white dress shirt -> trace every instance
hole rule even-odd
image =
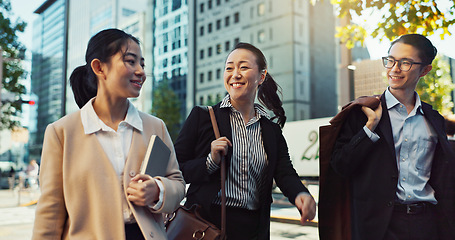
[[[133,128],[141,132],[143,131],[142,121],[137,110],[131,102],[129,102],[127,113],[125,119],[119,123],[117,131],[106,125],[97,115],[93,107],[93,100],[96,98],[93,98],[83,106],[81,110],[81,118],[85,134],[95,134],[109,160],[118,176],[121,184],[124,173],[123,171],[131,144],[133,133]],[[155,179],[160,191],[159,200],[156,204],[148,206],[157,211],[161,206],[163,202],[163,194],[164,188],[160,180]],[[125,222],[132,222],[132,216],[131,211],[126,204],[124,207],[124,218]]]

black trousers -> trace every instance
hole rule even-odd
[[[410,206],[400,205],[395,205],[392,217],[387,230],[384,240],[435,240],[439,239],[438,234],[436,213],[434,204],[428,203],[421,203],[418,205]]]
[[[253,211],[241,208],[226,207],[226,233],[227,239],[242,240],[253,240],[258,239],[260,211]],[[210,221],[221,229],[221,207],[218,205],[212,205],[211,210],[211,216],[205,219],[210,219]]]
[[[141,231],[137,223],[132,223],[134,224],[125,224],[125,226],[126,240],[145,240]]]

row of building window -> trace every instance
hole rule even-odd
[[[207,4],[207,9],[211,10],[213,6],[213,2],[216,2],[216,6],[220,6],[222,1],[223,0],[218,0],[212,1],[214,0],[208,0],[206,4]],[[201,3],[200,6],[200,13],[203,13],[205,10],[205,3]],[[224,0],[225,2],[229,2],[229,0]]]
[[[216,94],[214,98],[212,95],[207,95],[206,98],[208,100],[204,101],[204,96],[200,96],[199,99],[199,105],[213,105],[219,102],[223,99],[224,96],[220,94]],[[226,92],[225,94],[227,94]]]
[[[223,51],[221,42],[214,47],[211,47],[211,46],[207,48],[207,57],[211,57],[212,56],[214,52],[218,55],[222,53]],[[229,52],[231,49],[230,41],[226,41],[224,45],[224,50],[225,52]],[[200,55],[199,59],[204,59],[205,55],[205,49],[201,49],[199,53]],[[235,37],[233,46],[237,45],[239,42],[240,41],[239,38],[236,38]]]
[[[235,12],[233,16],[234,20],[234,23],[238,23],[240,17],[239,12]],[[222,19],[218,19],[215,23],[216,30],[220,30],[221,29],[221,25]],[[225,27],[228,27],[230,24],[230,16],[226,16],[224,19],[224,23]],[[207,33],[211,33],[213,29],[213,24],[211,23],[210,22],[207,26]],[[199,35],[202,36],[205,34],[205,26],[201,26]]]
[[[208,71],[207,74],[207,81],[209,82],[213,80],[213,73],[212,71]],[[199,76],[199,81],[200,83],[204,83],[205,79],[205,73],[200,73]],[[220,80],[221,78],[221,70],[219,67],[216,71],[216,79]]]

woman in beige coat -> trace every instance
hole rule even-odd
[[[102,240],[149,239],[166,239],[162,216],[162,213],[171,213],[177,208],[185,193],[185,184],[178,167],[172,142],[163,121],[155,117],[138,111],[129,101],[128,97],[137,97],[145,80],[144,63],[138,39],[118,29],[106,29],[93,36],[88,45],[86,56],[86,65],[75,68],[70,79],[76,101],[81,110],[66,116],[48,126],[45,133],[41,162],[40,181],[42,194],[38,202],[32,239],[98,239]],[[161,178],[138,173],[151,135],[158,135],[172,151],[166,171]]]

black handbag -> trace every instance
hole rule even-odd
[[[181,206],[172,214],[166,218],[165,224],[167,236],[169,240],[225,240],[226,236],[225,232],[226,226],[226,196],[225,191],[226,165],[223,157],[221,161],[221,229],[219,229],[213,224],[201,217],[198,211],[200,207],[199,205],[192,205],[189,209]],[[208,106],[209,113],[211,118],[212,126],[215,134],[215,138],[218,139],[220,135],[215,116],[212,107]]]

